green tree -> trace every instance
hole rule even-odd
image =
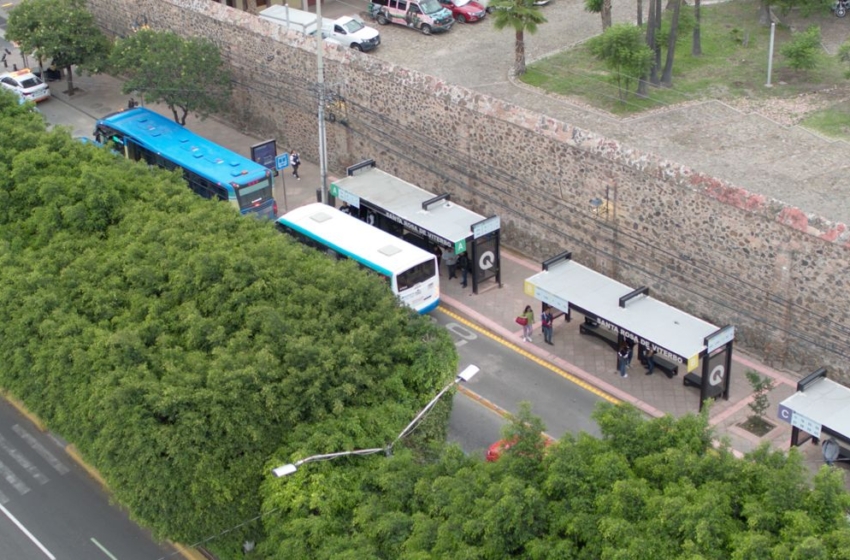
[[[489,4],[493,9],[492,15],[494,27],[499,31],[509,27],[515,31],[515,52],[514,75],[521,76],[526,73],[525,39],[525,33],[536,34],[539,25],[548,22],[539,7],[534,5],[532,0],[494,0]]]
[[[632,82],[637,78],[645,74],[650,68],[652,64],[652,50],[646,46],[641,29],[631,24],[618,24],[611,27],[602,34],[593,38],[589,42],[589,47],[592,54],[604,62],[613,71],[618,87],[620,101],[626,101]]]
[[[818,66],[821,49],[821,34],[819,26],[810,26],[806,31],[793,34],[791,41],[787,43],[781,48],[780,52],[788,61],[789,66],[796,70],[813,70]]]
[[[18,42],[24,52],[34,52],[39,61],[39,66],[43,73],[43,62],[46,57],[52,59],[54,65],[66,70],[68,89],[67,93],[72,96],[75,90],[73,83],[73,66],[94,72],[102,71],[109,52],[109,42],[100,30],[91,14],[86,10],[83,0],[25,0],[10,11],[6,32],[6,38]]]
[[[202,118],[220,110],[229,100],[232,88],[230,73],[215,44],[204,38],[184,39],[172,32],[141,29],[137,33],[118,41],[113,49],[110,62],[115,71],[128,78],[123,85],[124,93],[140,92],[147,103],[162,102],[171,110],[175,121],[184,125],[188,113],[196,113]]]

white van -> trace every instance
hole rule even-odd
[[[371,51],[380,44],[380,37],[378,31],[365,25],[358,19],[346,16],[334,20],[323,18],[322,25],[322,35],[325,41],[342,45],[362,51]],[[292,30],[311,36],[315,35],[317,30],[317,19],[316,14],[282,5],[274,5],[259,12],[261,18],[286,27]]]

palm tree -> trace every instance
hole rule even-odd
[[[515,32],[515,57],[514,76],[522,76],[526,71],[524,36],[525,31],[532,35],[537,32],[539,24],[546,23],[547,19],[543,15],[538,6],[534,5],[534,0],[494,0],[489,4],[493,9],[492,16],[494,25],[497,30],[501,30],[507,27],[513,28]]]

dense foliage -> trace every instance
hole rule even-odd
[[[602,404],[594,414],[603,434],[601,440],[585,434],[569,436],[546,449],[540,444],[539,425],[524,412],[517,418],[508,437],[521,438],[496,464],[466,457],[456,448],[447,448],[437,461],[425,465],[410,454],[351,463],[345,468],[311,466],[291,479],[269,483],[266,508],[282,510],[266,517],[268,535],[263,558],[424,560],[433,559],[625,560],[629,559],[724,560],[850,559],[850,524],[845,516],[850,506],[850,497],[843,486],[843,471],[824,466],[812,482],[799,452],[786,454],[763,447],[739,460],[726,448],[714,449],[706,415],[644,420],[635,408]]]
[[[383,281],[348,262],[336,262],[275,232],[271,224],[240,216],[230,205],[194,196],[179,176],[124,160],[105,149],[79,143],[61,131],[46,133],[41,116],[7,95],[0,97],[0,367],[0,385],[27,403],[51,428],[73,442],[104,475],[121,503],[159,534],[188,543],[218,533],[256,515],[260,508],[259,488],[273,456],[338,451],[388,442],[456,372],[456,353],[446,333],[397,303]]]

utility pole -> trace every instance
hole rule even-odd
[[[323,34],[323,22],[321,12],[322,0],[316,0],[316,5],[317,27],[316,31],[317,43],[317,69],[318,117],[319,153],[320,181],[321,202],[325,204],[329,202],[327,179],[327,156],[326,141],[325,118],[325,88],[324,79],[323,56],[324,39]]]

